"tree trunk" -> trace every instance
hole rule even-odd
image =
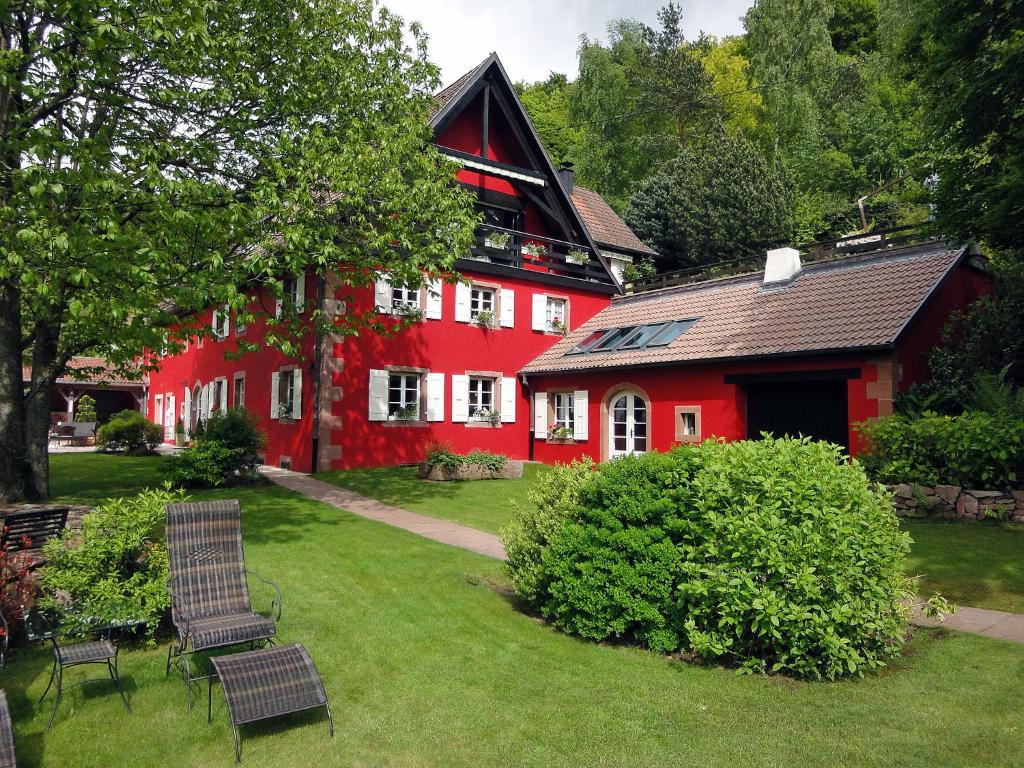
[[[35,336],[32,348],[32,374],[29,392],[25,399],[25,433],[26,453],[31,475],[30,493],[37,498],[44,499],[49,497],[48,439],[50,424],[49,414],[52,394],[56,379],[66,363],[58,354],[58,341],[62,325],[58,315],[48,319],[39,319],[35,327]]]
[[[7,501],[38,500],[39,496],[28,457],[24,389],[22,377],[22,368],[20,295],[16,287],[7,281],[0,284],[0,500]]]

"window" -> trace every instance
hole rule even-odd
[[[233,394],[232,403],[234,408],[242,408],[245,404],[245,374],[236,374],[233,381]]]
[[[619,343],[629,336],[635,328],[631,326],[610,331],[596,343],[590,351],[609,351],[617,347]]]
[[[493,378],[469,377],[469,389],[468,402],[470,418],[480,420],[488,420],[494,412],[495,380]]]
[[[665,324],[652,324],[638,327],[622,341],[618,348],[622,350],[642,348],[665,327]]]
[[[296,385],[298,371],[294,370],[279,371],[278,378],[277,405],[278,419],[296,419],[296,399],[301,396]]]
[[[495,305],[494,299],[496,294],[493,289],[473,286],[471,289],[470,296],[470,316],[471,320],[476,320],[480,314],[485,312],[490,313],[493,317]]]
[[[421,378],[420,374],[406,373],[393,373],[389,376],[388,399],[388,419],[394,421],[417,421],[420,417],[420,400]]]
[[[581,354],[589,351],[608,331],[606,330],[599,330],[591,333],[578,344],[565,354]]]
[[[675,441],[683,443],[701,442],[701,406],[676,406],[675,411]]]
[[[236,314],[235,321],[235,330],[236,336],[241,335],[245,333],[247,329],[247,325],[241,318],[238,314]],[[246,314],[248,310],[247,305],[241,311]]]
[[[554,421],[550,433],[552,437],[565,438],[572,436],[574,427],[574,397],[573,392],[556,392],[553,398],[553,413]]]
[[[669,324],[659,333],[648,342],[648,346],[666,346],[676,339],[696,323],[697,319],[689,319],[674,322]]]
[[[210,403],[209,410],[211,414],[217,411],[222,411],[226,410],[227,381],[223,379],[217,379],[210,383]]]
[[[567,299],[548,296],[546,297],[545,320],[545,329],[552,332],[563,332],[567,330]]]
[[[396,285],[392,286],[392,307],[399,310],[416,309],[420,308],[420,291],[417,289]]]
[[[163,424],[163,395],[156,395],[155,397],[154,416],[153,421],[158,424]]]
[[[230,323],[230,310],[226,305],[213,311],[211,324],[213,333],[216,338],[221,339],[225,338],[229,335]]]
[[[667,346],[694,325],[698,318],[611,329],[596,330],[591,333],[565,354],[570,355],[608,351],[641,349],[647,347]]]

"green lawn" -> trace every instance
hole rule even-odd
[[[1021,646],[942,631],[920,632],[905,656],[885,673],[859,681],[823,684],[740,676],[731,671],[688,664],[636,650],[575,641],[518,611],[507,596],[500,564],[314,503],[273,486],[200,495],[240,497],[249,565],[279,581],[286,595],[281,641],[303,641],[320,668],[336,715],[337,737],[329,741],[326,722],[315,713],[243,728],[243,762],[257,766],[668,766],[1015,766],[1023,764],[1024,650]],[[1,674],[15,718],[20,766],[231,766],[234,758],[223,698],[215,689],[214,724],[207,725],[203,706],[187,712],[181,681],[163,676],[166,645],[150,650],[127,650],[121,659],[134,713],[126,714],[113,690],[100,683],[68,693],[51,732],[43,734],[48,709],[34,705],[46,682],[49,664],[46,651],[20,652]],[[136,463],[112,457],[93,466],[123,493],[132,485],[118,472],[123,465],[149,483]],[[83,456],[54,462],[63,493],[76,497],[101,492],[87,471],[89,489],[76,489],[68,479]]]
[[[54,499],[64,502],[93,505],[107,498],[133,494],[143,488],[160,486],[163,481],[159,468],[162,457],[156,456],[129,457],[94,453],[66,453],[50,455],[51,494]]]
[[[923,574],[919,584],[919,592],[927,595],[936,590],[959,604],[1020,613],[1024,613],[1024,526],[982,523],[972,524],[943,521],[905,521],[905,528],[915,540],[907,564],[907,572],[912,575]]]
[[[528,506],[527,492],[531,482],[547,469],[541,464],[525,464],[523,478],[518,480],[496,480],[461,482],[434,482],[418,480],[415,467],[400,467],[376,469],[362,469],[319,473],[317,478],[383,501],[420,513],[453,521],[497,534],[511,518],[511,501]]]

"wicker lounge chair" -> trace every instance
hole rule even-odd
[[[172,620],[178,634],[178,643],[169,647],[166,671],[169,675],[172,663],[180,668],[188,690],[188,706],[192,707],[192,683],[207,678],[207,674],[193,675],[190,660],[192,653],[246,644],[253,648],[272,644],[276,632],[275,623],[281,616],[281,591],[276,585],[245,568],[241,531],[240,508],[236,500],[174,504],[166,506],[166,530],[169,561]],[[270,605],[271,619],[252,610],[247,581],[247,574],[270,587],[277,593]]]
[[[0,688],[0,768],[16,768],[16,762],[14,746],[13,728],[5,692]]]

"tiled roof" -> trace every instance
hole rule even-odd
[[[140,387],[145,385],[144,378],[131,379],[122,374],[115,371],[114,367],[102,358],[94,357],[73,357],[68,364],[68,371],[56,380],[56,384],[104,384],[114,386],[135,386]],[[31,368],[23,365],[22,370],[23,381],[28,382],[31,378]],[[75,377],[73,371],[80,371],[81,377]]]
[[[806,265],[793,281],[781,287],[762,288],[762,274],[746,275],[614,299],[612,304],[525,367],[524,373],[553,372],[654,365],[888,347],[964,253],[965,248],[947,243],[932,243],[886,252]],[[596,330],[699,317],[694,325],[668,346],[627,351],[568,355],[564,354]]]
[[[435,106],[431,113],[431,117],[437,114],[453,100],[454,100],[483,64],[482,62],[464,74],[455,81],[434,95],[435,102]]]
[[[612,249],[619,248],[631,252],[637,252],[652,255],[658,255],[655,251],[641,241],[599,194],[583,187],[573,186],[572,201],[596,243],[600,246],[607,246]]]

